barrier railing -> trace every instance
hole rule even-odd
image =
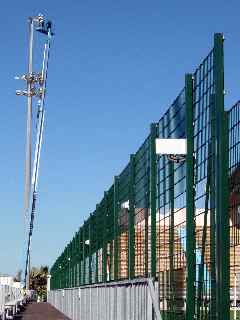
[[[24,305],[30,297],[29,294],[23,294],[23,290],[19,288],[14,287],[7,285],[0,285],[0,319],[7,319],[13,317],[19,310],[20,306]]]
[[[155,288],[153,282],[149,279],[136,279],[131,281],[122,281],[109,283],[84,286],[76,288],[60,289],[48,292],[48,302],[71,319],[74,320],[129,320],[133,319],[144,320],[152,319],[153,313],[156,320],[162,320],[158,307],[158,294],[157,283],[155,283]]]

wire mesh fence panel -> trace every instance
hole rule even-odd
[[[156,124],[152,124],[150,133],[135,154],[131,155],[129,163],[119,175],[115,177],[113,183],[93,212],[80,228],[51,269],[52,279],[51,283],[52,289],[71,287],[88,284],[141,277],[152,277],[158,280],[159,302],[163,320],[199,319],[228,320],[228,314],[223,310],[228,308],[228,278],[230,278],[230,295],[235,307],[240,301],[239,280],[240,224],[239,211],[240,203],[239,188],[240,174],[239,153],[240,127],[239,102],[228,112],[229,124],[229,144],[230,238],[227,233],[228,227],[225,218],[227,214],[223,203],[227,193],[225,179],[227,177],[224,165],[228,167],[227,152],[227,143],[223,143],[225,129],[221,130],[225,115],[223,107],[224,102],[223,83],[223,38],[221,34],[217,34],[214,39],[214,47],[193,73],[185,77],[185,86],[164,115]],[[173,149],[171,155],[156,155],[155,138],[186,138],[188,148],[186,156],[175,156]],[[229,238],[231,243],[230,256],[230,277],[227,257]]]
[[[214,102],[213,98],[214,88],[213,67],[214,63],[212,50],[195,72],[194,75],[194,84],[193,95],[194,99],[193,106],[194,130],[194,147],[195,161],[194,168],[195,190],[194,200],[195,204],[195,232],[196,254],[196,294],[195,298],[197,319],[210,319],[211,284],[212,286],[210,274],[214,277],[215,267],[211,268],[211,250],[215,253],[214,242],[211,241],[211,229],[212,227],[210,215],[213,214],[215,209],[214,204],[210,205],[210,184],[212,181],[211,176],[213,168],[212,167],[213,158],[211,147],[214,134],[211,128],[214,119],[211,119],[212,110]]]
[[[157,170],[157,271],[159,275],[160,305],[163,315],[167,319],[182,317],[184,308],[186,268],[185,257],[185,224],[186,220],[185,213],[185,166],[184,162],[176,163],[172,162],[167,156],[163,155],[158,157]],[[185,138],[185,91],[183,90],[166,113],[160,120],[158,124],[158,138]]]
[[[228,115],[229,121],[229,191],[230,189],[229,198],[229,207],[230,229],[230,295],[231,305],[234,313],[239,312],[240,300],[240,101],[237,104],[233,106]]]
[[[158,207],[158,218],[157,222],[158,234],[158,259],[157,259],[159,275],[160,300],[161,308],[167,319],[184,319],[186,310],[185,300],[186,296],[187,267],[186,262],[186,162],[174,163],[165,156],[159,156],[158,161],[158,177],[157,181],[158,193],[157,197]],[[212,105],[211,101],[213,93],[213,49],[193,74],[193,121],[194,183],[193,187],[195,192],[194,199],[195,206],[194,210],[193,233],[193,239],[187,239],[194,242],[195,263],[189,272],[194,272],[194,284],[195,292],[191,299],[195,301],[196,307],[194,311],[198,319],[211,317],[209,312],[210,290],[211,285],[209,276],[210,268],[210,201],[207,178],[211,171],[209,165],[211,158],[209,146],[211,138],[211,131],[210,110]],[[186,138],[186,121],[185,88],[171,106],[158,125],[158,138]]]
[[[107,281],[114,280],[114,186],[112,186],[109,190],[107,194],[107,215],[106,220],[107,242],[107,258],[106,262],[107,266]]]
[[[143,144],[139,149],[135,155],[135,182],[134,186],[135,196],[134,202],[135,202],[134,218],[135,234],[135,277],[141,277],[148,276],[149,272],[149,246],[150,242],[149,240],[150,236],[149,215],[150,217],[149,206],[149,195],[150,173],[150,137],[148,137]]]
[[[130,166],[129,163],[119,176],[118,191],[118,198],[119,206],[117,215],[118,217],[118,236],[117,234],[118,240],[118,265],[119,263],[118,272],[118,279],[127,279],[129,270],[129,261],[128,257],[129,249],[129,235],[128,228],[129,224],[128,222],[129,214],[128,216],[129,208],[129,198],[130,176]]]

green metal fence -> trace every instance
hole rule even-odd
[[[230,246],[230,297],[232,309],[232,319],[236,319],[240,317],[240,314],[237,308],[239,309],[240,303],[240,101],[228,112],[229,134],[229,202]]]
[[[240,279],[240,221],[240,197],[239,193],[240,173],[239,155],[240,133],[240,121],[239,104],[235,105],[229,112],[224,111],[224,85],[223,34],[215,34],[213,48],[193,73],[185,75],[185,86],[159,122],[151,124],[149,135],[136,153],[130,156],[129,163],[121,173],[115,177],[112,185],[94,211],[84,223],[51,268],[51,289],[74,287],[87,284],[140,277],[153,277],[159,282],[159,302],[163,319],[230,319],[230,301],[235,306],[240,300],[240,290],[237,286]],[[187,138],[187,157],[178,163],[165,155],[156,155],[155,138]]]

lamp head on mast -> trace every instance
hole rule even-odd
[[[52,23],[51,21],[47,21],[46,24],[43,20],[39,25],[40,26],[36,28],[36,32],[37,31],[44,34],[49,35],[47,36],[51,35],[51,36],[55,34],[52,31]]]
[[[29,89],[27,90],[16,90],[16,95],[18,96],[22,96],[31,97],[36,96],[37,98],[41,98],[43,94],[46,90],[44,88],[44,70],[41,71],[43,72],[37,73],[33,72],[20,76],[16,76],[15,79],[18,80],[22,80],[27,82]],[[48,20],[46,23],[44,17],[42,14],[37,15],[39,16],[33,17],[29,17],[29,23],[35,26],[35,30],[48,36],[48,47],[49,45],[49,41],[52,35],[55,35],[52,31],[52,22]],[[46,42],[45,47],[46,51],[47,44]],[[44,61],[46,57],[44,55]]]

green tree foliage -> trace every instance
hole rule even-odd
[[[41,266],[40,268],[32,267],[30,274],[30,288],[31,290],[35,290],[37,294],[40,298],[41,300],[45,300],[47,295],[47,283],[48,267],[46,266]]]

